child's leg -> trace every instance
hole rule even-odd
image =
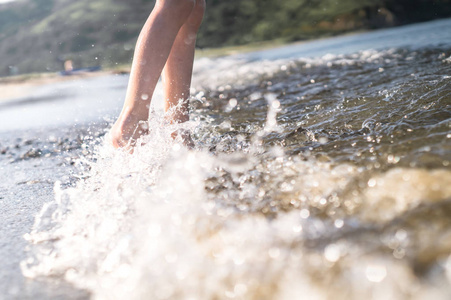
[[[205,9],[205,0],[196,0],[196,3],[190,15],[179,31],[174,43],[163,71],[163,79],[165,102],[165,111],[182,102],[180,109],[173,111],[167,117],[170,122],[184,122],[189,120],[188,109],[188,100],[190,93],[190,89],[193,66],[196,38],[198,30],[202,21]]]
[[[195,5],[196,0],[157,0],[154,8],[143,28],[138,39],[134,55],[129,84],[123,109],[118,119],[111,130],[113,147],[123,147],[129,145],[133,146],[136,139],[145,133],[146,129],[139,126],[140,122],[148,120],[150,103],[154,90],[160,76],[162,70],[167,60],[175,39],[180,29],[190,15]]]

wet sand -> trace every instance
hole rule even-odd
[[[54,200],[54,185],[58,180],[65,188],[77,181],[77,174],[82,172],[82,167],[76,163],[80,157],[89,157],[94,146],[100,143],[109,125],[118,113],[121,107],[129,76],[124,72],[119,73],[106,71],[62,77],[55,74],[43,74],[26,81],[24,76],[0,79],[0,88],[2,92],[0,99],[0,172],[1,176],[0,187],[0,255],[3,259],[0,264],[0,299],[89,299],[88,293],[74,288],[60,279],[48,278],[40,280],[31,280],[24,277],[20,265],[27,257],[28,243],[23,236],[31,231],[36,216],[45,204]]]
[[[26,258],[27,241],[22,237],[31,230],[35,217],[44,204],[53,200],[53,186],[56,181],[60,181],[63,186],[69,186],[75,182],[74,175],[80,170],[74,165],[76,159],[82,155],[88,154],[86,149],[82,149],[83,142],[83,136],[87,135],[87,127],[80,126],[75,128],[71,127],[48,130],[34,130],[3,133],[0,143],[0,171],[3,176],[0,185],[0,212],[2,216],[0,220],[0,256],[2,260],[0,270],[0,299],[84,299],[88,298],[87,292],[76,290],[64,282],[47,279],[43,281],[35,281],[24,278],[20,268],[20,262]],[[100,136],[104,134],[103,127],[97,128],[95,135]]]
[[[104,134],[108,124],[105,116],[114,117],[120,108],[128,77],[106,76],[57,82],[50,81],[43,85],[22,86],[24,93],[28,88],[41,90],[37,98],[23,94],[19,100],[24,105],[0,105],[0,171],[3,176],[0,185],[0,211],[3,216],[0,220],[0,255],[4,258],[0,267],[0,299],[84,299],[90,296],[85,292],[76,290],[56,279],[48,278],[43,282],[27,280],[22,275],[19,264],[27,257],[25,250],[27,243],[22,236],[31,231],[35,216],[46,202],[54,200],[53,186],[56,181],[60,181],[65,188],[74,183],[80,171],[76,158],[89,156],[92,148]],[[274,84],[263,87],[270,92],[278,92],[277,89],[300,88],[294,85],[284,86],[273,80]],[[262,102],[260,109],[261,122],[265,122],[266,110],[264,99],[255,99],[252,105]],[[265,51],[254,55],[255,59],[277,57],[276,52]],[[316,77],[304,83],[310,92],[316,79],[319,86],[321,81]],[[335,132],[318,132],[328,135],[332,147]],[[212,94],[214,99],[222,99],[224,91]],[[286,48],[286,57],[298,50]],[[248,88],[244,91],[251,98],[252,90]],[[293,110],[294,114],[302,116],[306,113]],[[326,149],[327,144],[320,144],[317,149]],[[337,74],[341,74],[340,64],[336,65],[337,70]],[[323,66],[321,63],[317,70],[320,75]],[[235,119],[240,117],[240,113],[234,111]],[[244,103],[239,103],[243,106],[242,114],[246,113]],[[296,128],[294,136],[301,136]],[[210,106],[206,110],[216,112]],[[250,120],[244,114],[242,120]],[[307,124],[314,130],[314,124]],[[317,95],[311,95],[313,101]],[[304,70],[302,63],[299,70]],[[319,140],[321,136],[312,137]],[[345,86],[344,90],[352,90]],[[326,74],[331,74],[328,68]],[[205,75],[211,77],[211,72]],[[311,140],[312,145],[318,145]],[[327,153],[337,153],[331,150]],[[253,111],[252,116],[258,115]],[[303,90],[296,90],[297,94]],[[294,77],[293,81],[300,80]],[[228,118],[227,114],[221,117]],[[236,76],[237,71],[231,75]]]

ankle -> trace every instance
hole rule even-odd
[[[121,113],[120,118],[123,121],[132,121],[137,123],[141,121],[148,121],[149,115],[149,110],[147,107],[144,109],[141,107],[135,107],[137,106],[131,107],[129,106]]]

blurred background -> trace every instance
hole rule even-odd
[[[154,4],[154,0],[0,0],[0,76],[60,71],[64,69],[93,67],[112,68],[120,68],[130,63],[138,34]],[[451,0],[270,0],[207,0],[207,12],[200,31],[197,44],[199,48],[213,48],[240,45],[253,45],[268,41],[276,44],[342,34],[348,32],[390,27],[451,16]]]
[[[160,85],[155,92],[148,133],[135,156],[112,150],[105,136],[121,111],[129,79],[128,71],[139,32],[154,4],[154,0],[0,0],[0,175],[0,299],[90,299],[159,299],[189,298],[212,299],[451,299],[451,99],[451,17],[451,0],[207,0],[206,15],[198,37],[198,56],[194,68],[189,129],[196,144],[196,152],[172,146],[173,127],[167,126],[162,113],[164,96]],[[307,39],[313,41],[273,47]]]

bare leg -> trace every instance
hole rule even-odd
[[[166,117],[169,122],[174,123],[181,123],[189,120],[189,99],[195,49],[195,44],[198,30],[202,21],[205,9],[205,0],[197,0],[194,8],[187,20],[180,30],[175,40],[169,56],[163,71],[163,81]],[[190,136],[189,131],[185,130],[179,130],[171,135],[174,138],[180,136],[185,145],[191,148],[195,146]]]
[[[189,120],[188,109],[188,100],[190,93],[190,89],[195,49],[196,36],[204,14],[205,8],[205,0],[197,0],[195,6],[190,15],[179,31],[174,43],[163,71],[163,79],[165,102],[165,112],[177,105],[182,101],[181,108],[175,111],[170,111],[167,117],[170,122],[181,123]]]
[[[196,0],[157,0],[154,8],[143,28],[138,39],[134,55],[129,84],[123,109],[118,119],[111,130],[112,140],[113,146],[118,147],[133,146],[137,138],[146,133],[147,128],[139,126],[139,123],[148,121],[150,103],[154,90],[164,66],[165,65],[174,42],[182,26],[187,20],[194,8]]]

